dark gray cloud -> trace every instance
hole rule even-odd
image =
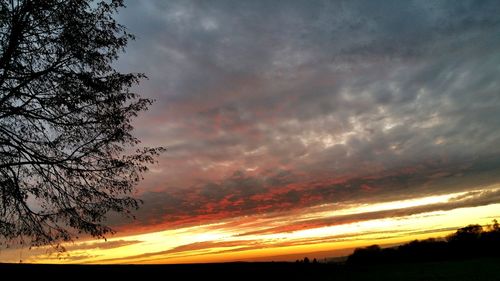
[[[362,212],[317,219],[303,220],[299,222],[290,222],[289,224],[280,226],[273,228],[263,229],[246,233],[242,233],[241,236],[260,234],[265,234],[280,233],[288,231],[294,231],[302,229],[307,229],[326,226],[347,224],[356,222],[373,220],[387,218],[395,218],[427,213],[438,211],[447,211],[462,208],[482,206],[500,203],[500,190],[495,190],[473,191],[450,199],[449,202],[444,202],[399,209],[391,209],[378,211]],[[437,232],[440,230],[434,229],[429,231]],[[401,233],[401,230],[396,231]],[[415,232],[414,235],[420,232]]]
[[[496,1],[387,1],[381,2],[363,1],[128,1],[128,8],[121,11],[120,19],[137,37],[117,65],[123,70],[145,72],[150,78],[137,89],[158,102],[136,122],[136,133],[149,145],[166,145],[169,149],[141,187],[146,204],[140,216],[147,222],[182,219],[188,216],[217,214],[234,215],[251,212],[298,208],[316,203],[436,194],[498,182],[500,147],[500,86],[497,79],[500,75],[500,3]]]

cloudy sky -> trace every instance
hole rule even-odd
[[[187,262],[294,258],[293,254],[314,253],[319,257],[345,253],[340,250],[373,243],[395,243],[415,237],[439,236],[468,223],[487,223],[500,215],[500,31],[500,1],[142,1],[127,1],[118,18],[136,37],[116,64],[122,72],[145,72],[149,78],[134,89],[157,102],[135,121],[136,134],[146,146],[166,146],[167,150],[139,186],[137,196],[144,201],[135,221],[112,216],[109,222],[120,232],[106,243],[99,241],[82,242],[69,247],[67,262]],[[41,252],[5,253],[4,259],[52,260]]]

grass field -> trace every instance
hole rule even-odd
[[[100,279],[105,276],[114,278],[132,278],[146,281],[151,279],[170,280],[403,280],[407,281],[418,280],[429,280],[472,281],[477,280],[500,281],[500,258],[482,258],[478,259],[455,261],[411,263],[386,264],[367,266],[348,266],[340,264],[302,264],[279,262],[257,263],[231,263],[209,264],[171,265],[39,265],[17,264],[0,264],[0,271],[3,276],[11,276],[15,278],[34,276],[45,278],[88,280]]]
[[[341,270],[340,271],[337,279],[330,280],[396,280],[415,281],[420,280],[454,280],[458,281],[491,280],[500,280],[500,258],[482,258],[477,259],[454,261],[428,262],[416,263],[386,264],[370,266],[363,266]]]

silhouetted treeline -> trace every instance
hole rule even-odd
[[[374,245],[363,248],[357,248],[347,259],[347,264],[375,264],[391,262],[408,262],[429,261],[459,259],[479,257],[500,257],[500,227],[496,219],[493,224],[485,227],[477,224],[470,225],[459,229],[454,233],[443,239],[432,238],[424,240],[416,240],[396,247],[386,248],[382,248],[378,245]]]

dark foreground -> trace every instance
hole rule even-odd
[[[305,264],[273,262],[267,263],[234,263],[212,264],[170,265],[39,265],[17,264],[0,264],[1,275],[18,279],[22,277],[34,276],[40,278],[48,277],[81,280],[98,280],[103,277],[120,278],[138,278],[138,280],[231,280],[426,280],[451,280],[455,281],[466,280],[500,280],[500,258],[477,258],[467,260],[451,261],[366,265],[351,266],[340,264]]]

